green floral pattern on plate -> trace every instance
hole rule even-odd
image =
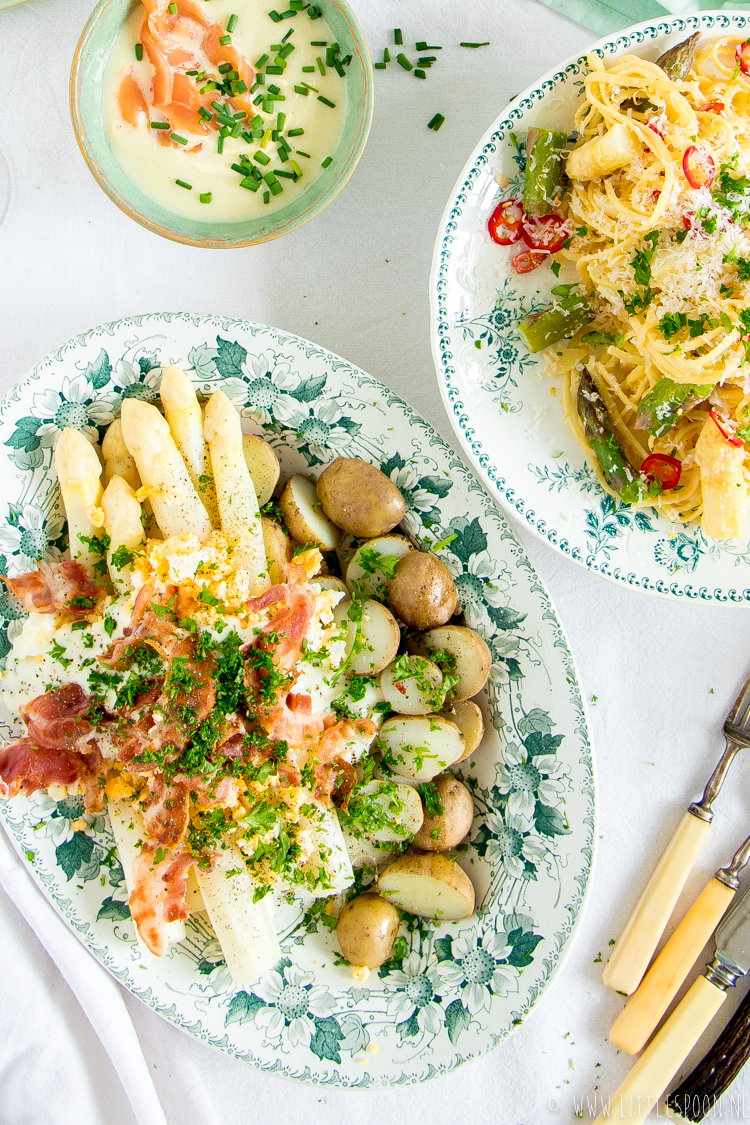
[[[328,915],[280,903],[278,913],[282,958],[252,989],[234,987],[205,915],[189,919],[186,939],[158,962],[136,942],[123,876],[105,817],[84,816],[81,798],[54,799],[43,792],[0,805],[0,819],[46,895],[94,956],[133,994],[190,1034],[262,1069],[308,1082],[359,1087],[417,1082],[444,1073],[494,1047],[528,1014],[561,960],[580,912],[590,873],[594,836],[594,790],[587,724],[572,658],[552,605],[508,524],[470,472],[423,420],[384,386],[329,352],[305,340],[265,326],[211,317],[164,314],[139,317],[96,328],[49,355],[0,405],[0,443],[7,457],[0,500],[2,573],[21,573],[41,557],[57,558],[67,547],[65,520],[50,463],[60,427],[71,424],[96,441],[128,397],[156,398],[163,364],[180,363],[205,395],[220,386],[238,407],[249,429],[261,434],[276,448],[285,471],[314,471],[342,452],[376,462],[400,487],[408,505],[404,525],[415,541],[436,548],[455,578],[465,620],[487,638],[494,660],[483,703],[488,731],[481,750],[458,770],[475,795],[477,815],[467,848],[459,858],[478,888],[478,914],[467,922],[437,926],[416,922],[399,937],[392,959],[361,983],[339,961]],[[25,616],[20,603],[6,594],[0,597],[3,657]]]
[[[526,129],[540,122],[570,129],[588,68],[586,55],[566,62],[514,99],[481,139],[463,170],[445,210],[435,246],[431,284],[433,351],[445,407],[464,450],[497,502],[557,550],[592,571],[632,588],[672,598],[735,604],[750,604],[750,532],[742,541],[709,541],[699,529],[671,524],[652,509],[634,511],[603,491],[564,419],[564,404],[552,397],[541,359],[528,353],[516,329],[521,316],[551,303],[550,290],[558,282],[547,266],[522,277],[513,273],[509,262],[516,249],[495,245],[487,233],[487,221],[499,200],[521,197]],[[589,52],[609,63],[629,52],[654,60],[667,48],[697,30],[706,35],[748,34],[750,16],[741,12],[712,12],[645,22],[595,44]],[[494,178],[499,172],[505,177],[501,188]]]

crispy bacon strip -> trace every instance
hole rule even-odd
[[[29,738],[22,738],[13,741],[0,749],[0,797],[11,798],[22,792],[27,796],[40,789],[45,789],[52,785],[69,785],[79,781],[86,770],[86,764],[78,754],[65,750],[43,749],[35,746]]]
[[[150,791],[141,804],[146,829],[149,839],[171,850],[176,849],[182,842],[187,831],[189,819],[188,787],[180,782],[164,783],[161,778],[155,777],[150,783]]]
[[[90,705],[90,697],[78,683],[71,683],[37,697],[20,710],[27,725],[29,738],[36,746],[52,749],[62,749],[71,748],[89,735],[92,729],[91,723],[84,717]]]
[[[193,857],[188,853],[175,854],[171,851],[156,863],[157,849],[154,844],[145,843],[134,865],[134,887],[129,900],[129,906],[140,936],[152,953],[162,957],[167,951],[167,923],[187,918],[189,913],[185,900],[187,890],[186,877],[187,870],[193,861]]]
[[[353,721],[347,719],[338,721],[327,727],[322,737],[320,746],[316,753],[321,763],[326,763],[342,756],[345,752],[348,744],[361,734],[372,739],[377,732],[377,727],[372,720],[366,718]]]
[[[101,592],[93,582],[84,566],[76,560],[66,560],[60,563],[50,564],[42,561],[38,565],[38,570],[11,578],[0,576],[9,588],[19,599],[27,611],[48,614],[63,612],[75,617],[90,616]],[[78,604],[71,604],[79,598]]]

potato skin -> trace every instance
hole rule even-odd
[[[457,591],[452,577],[443,563],[433,555],[419,551],[412,551],[399,562],[392,578],[388,580],[389,603],[395,614],[410,628],[426,630],[446,623],[457,609]]]
[[[402,520],[406,510],[405,502],[398,488],[378,469],[361,459],[339,457],[325,469],[318,480],[317,491],[324,511],[330,520],[347,533],[362,538],[373,538],[384,534],[393,528]]]
[[[474,801],[468,788],[451,775],[443,775],[435,779],[434,784],[444,812],[434,816],[429,815],[425,805],[425,818],[422,826],[413,839],[414,846],[424,851],[444,851],[455,847],[464,839],[471,829],[474,815]]]
[[[376,969],[387,960],[391,953],[394,941],[399,929],[399,915],[395,907],[375,893],[368,892],[358,896],[342,908],[336,930],[336,934],[344,957],[354,966],[365,966],[369,969]]]

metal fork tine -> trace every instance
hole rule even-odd
[[[748,676],[730,709],[725,722],[725,726],[730,725],[744,729],[750,730],[750,676]]]

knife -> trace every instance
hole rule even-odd
[[[716,935],[716,951],[704,974],[697,979],[659,1032],[641,1056],[597,1118],[595,1125],[604,1125],[604,1121],[644,1122],[680,1067],[726,999],[726,991],[750,971],[750,890],[743,896],[720,925]]]

